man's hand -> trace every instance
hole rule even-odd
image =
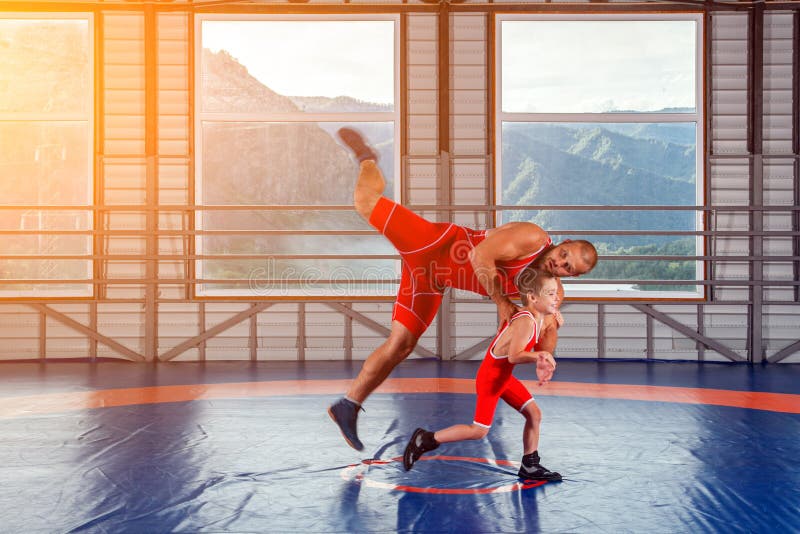
[[[512,316],[520,310],[514,303],[507,299],[504,300],[499,302],[497,306],[498,306],[498,312],[500,324],[500,327],[509,322]]]
[[[552,379],[554,373],[556,368],[556,363],[551,353],[544,351],[540,351],[537,353],[536,372],[539,382],[539,386],[543,386]]]
[[[557,329],[564,325],[564,320],[563,316],[560,311],[556,311],[553,315],[557,325]]]

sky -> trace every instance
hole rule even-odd
[[[503,112],[558,113],[603,112],[614,110],[654,111],[669,107],[695,107],[695,56],[696,24],[692,21],[576,21],[528,20],[524,21],[503,21],[501,31]]]
[[[654,111],[670,107],[695,108],[695,66],[696,26],[694,21],[588,21],[518,20],[503,21],[501,31],[503,110],[511,112],[574,113],[619,110]],[[202,45],[214,51],[224,49],[245,66],[254,77],[278,93],[289,96],[345,96],[376,103],[394,103],[394,21],[305,21],[293,20],[247,21],[205,20],[202,27]]]
[[[269,88],[285,96],[348,96],[373,103],[394,103],[394,21],[239,21],[205,20],[202,26],[202,45],[216,52],[223,48],[248,69],[249,73]]]

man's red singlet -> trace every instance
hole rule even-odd
[[[433,223],[385,197],[381,197],[373,210],[369,222],[392,243],[400,254],[402,262],[400,286],[392,317],[408,328],[416,337],[420,337],[432,322],[440,306],[443,292],[449,287],[486,295],[485,289],[479,282],[469,259],[469,252],[486,237],[486,231],[479,231],[449,223]],[[504,262],[498,262],[497,266],[502,282],[504,292],[508,295],[516,295],[515,277],[553,242],[548,238],[546,245],[526,258]]]
[[[524,351],[532,351],[539,339],[541,325],[536,322],[530,311],[524,310],[513,315],[508,323],[505,323],[490,345],[476,376],[476,387],[477,399],[474,420],[474,424],[488,428],[491,426],[498,401],[501,397],[505,402],[518,411],[522,410],[533,398],[527,388],[512,374],[515,364],[510,363],[507,355],[498,356],[494,353],[494,349],[500,339],[507,330],[511,322],[521,317],[526,316],[533,319],[533,327]]]

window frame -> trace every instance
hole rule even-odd
[[[91,12],[26,12],[0,11],[0,20],[21,20],[44,21],[75,20],[86,21],[87,27],[88,62],[86,66],[89,75],[88,84],[92,89],[84,94],[86,113],[60,112],[55,113],[41,112],[0,112],[0,122],[50,123],[61,122],[85,122],[87,127],[86,152],[88,186],[86,192],[86,199],[83,205],[75,204],[75,211],[83,211],[94,203],[96,185],[95,172],[95,146],[97,133],[95,100],[97,72],[96,56],[95,14]],[[91,210],[87,216],[88,228],[86,237],[87,263],[86,282],[72,282],[68,284],[72,289],[51,289],[54,284],[48,283],[38,283],[30,290],[10,290],[0,289],[0,300],[8,300],[22,298],[42,299],[59,298],[66,298],[70,300],[83,300],[94,298],[96,285],[92,282],[95,270],[95,245],[93,235],[96,224],[95,213]],[[43,258],[59,259],[59,254]],[[13,209],[14,204],[6,204],[6,209]],[[38,206],[48,207],[47,203]],[[53,282],[60,280],[54,277]]]
[[[502,171],[503,123],[610,123],[696,123],[695,148],[695,206],[707,206],[706,177],[706,127],[707,115],[705,93],[706,89],[705,70],[707,52],[704,43],[705,23],[703,13],[695,11],[665,13],[543,14],[497,13],[494,22],[494,58],[495,64],[493,117],[494,137],[494,192],[497,205],[502,205]],[[503,21],[538,21],[659,21],[678,20],[695,22],[695,113],[669,113],[641,112],[635,113],[541,113],[503,112],[502,31]],[[613,280],[598,280],[597,288],[588,283],[570,284],[568,277],[565,281],[565,296],[575,300],[646,300],[701,301],[707,299],[708,293],[705,285],[695,285],[695,291],[648,291],[632,289],[616,290],[603,288],[613,285]],[[706,260],[686,260],[695,262],[695,281],[706,281]],[[695,215],[695,231],[705,231],[705,219],[703,210],[696,210]],[[706,238],[698,234],[695,238],[696,255],[704,255],[706,248]],[[642,205],[643,211],[656,211],[659,205]],[[495,218],[499,218],[501,214],[496,212]],[[692,285],[690,280],[686,285]]]
[[[193,54],[196,66],[193,78],[194,87],[192,104],[194,139],[193,146],[195,159],[193,193],[196,205],[201,206],[203,179],[202,172],[203,166],[203,122],[207,120],[218,122],[293,123],[314,123],[393,122],[394,148],[394,175],[393,188],[394,198],[400,198],[402,188],[401,139],[402,98],[401,89],[401,13],[345,14],[337,13],[321,14],[228,14],[198,13],[194,18],[194,31]],[[332,21],[393,21],[393,41],[394,79],[393,86],[394,110],[389,112],[361,112],[311,113],[302,111],[295,113],[231,113],[202,111],[202,63],[198,58],[202,57],[203,45],[202,28],[205,21],[316,21],[327,22]],[[197,283],[192,286],[193,297],[202,300],[233,298],[246,298],[250,300],[340,300],[344,298],[351,300],[381,300],[395,296],[397,283],[392,282],[390,291],[376,295],[343,294],[333,287],[323,295],[277,295],[266,292],[255,293],[252,284],[243,279],[230,279],[240,282],[241,289],[204,289],[204,259],[196,258],[193,262]],[[203,256],[202,234],[198,232],[192,242],[196,256]],[[194,212],[194,230],[202,230],[202,208]],[[399,280],[400,262],[395,261],[395,271]],[[264,205],[254,205],[255,210]],[[319,258],[324,259],[325,255],[320,253]]]

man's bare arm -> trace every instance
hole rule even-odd
[[[551,314],[545,319],[542,331],[536,344],[536,350],[545,351],[554,354],[557,345],[558,337],[558,326],[555,319]]]
[[[509,223],[491,231],[488,237],[476,246],[470,253],[470,260],[479,282],[497,306],[501,324],[509,319],[518,309],[503,291],[503,286],[497,268],[497,261],[508,261],[528,256],[546,245],[548,238],[547,234],[539,227],[532,223]]]

